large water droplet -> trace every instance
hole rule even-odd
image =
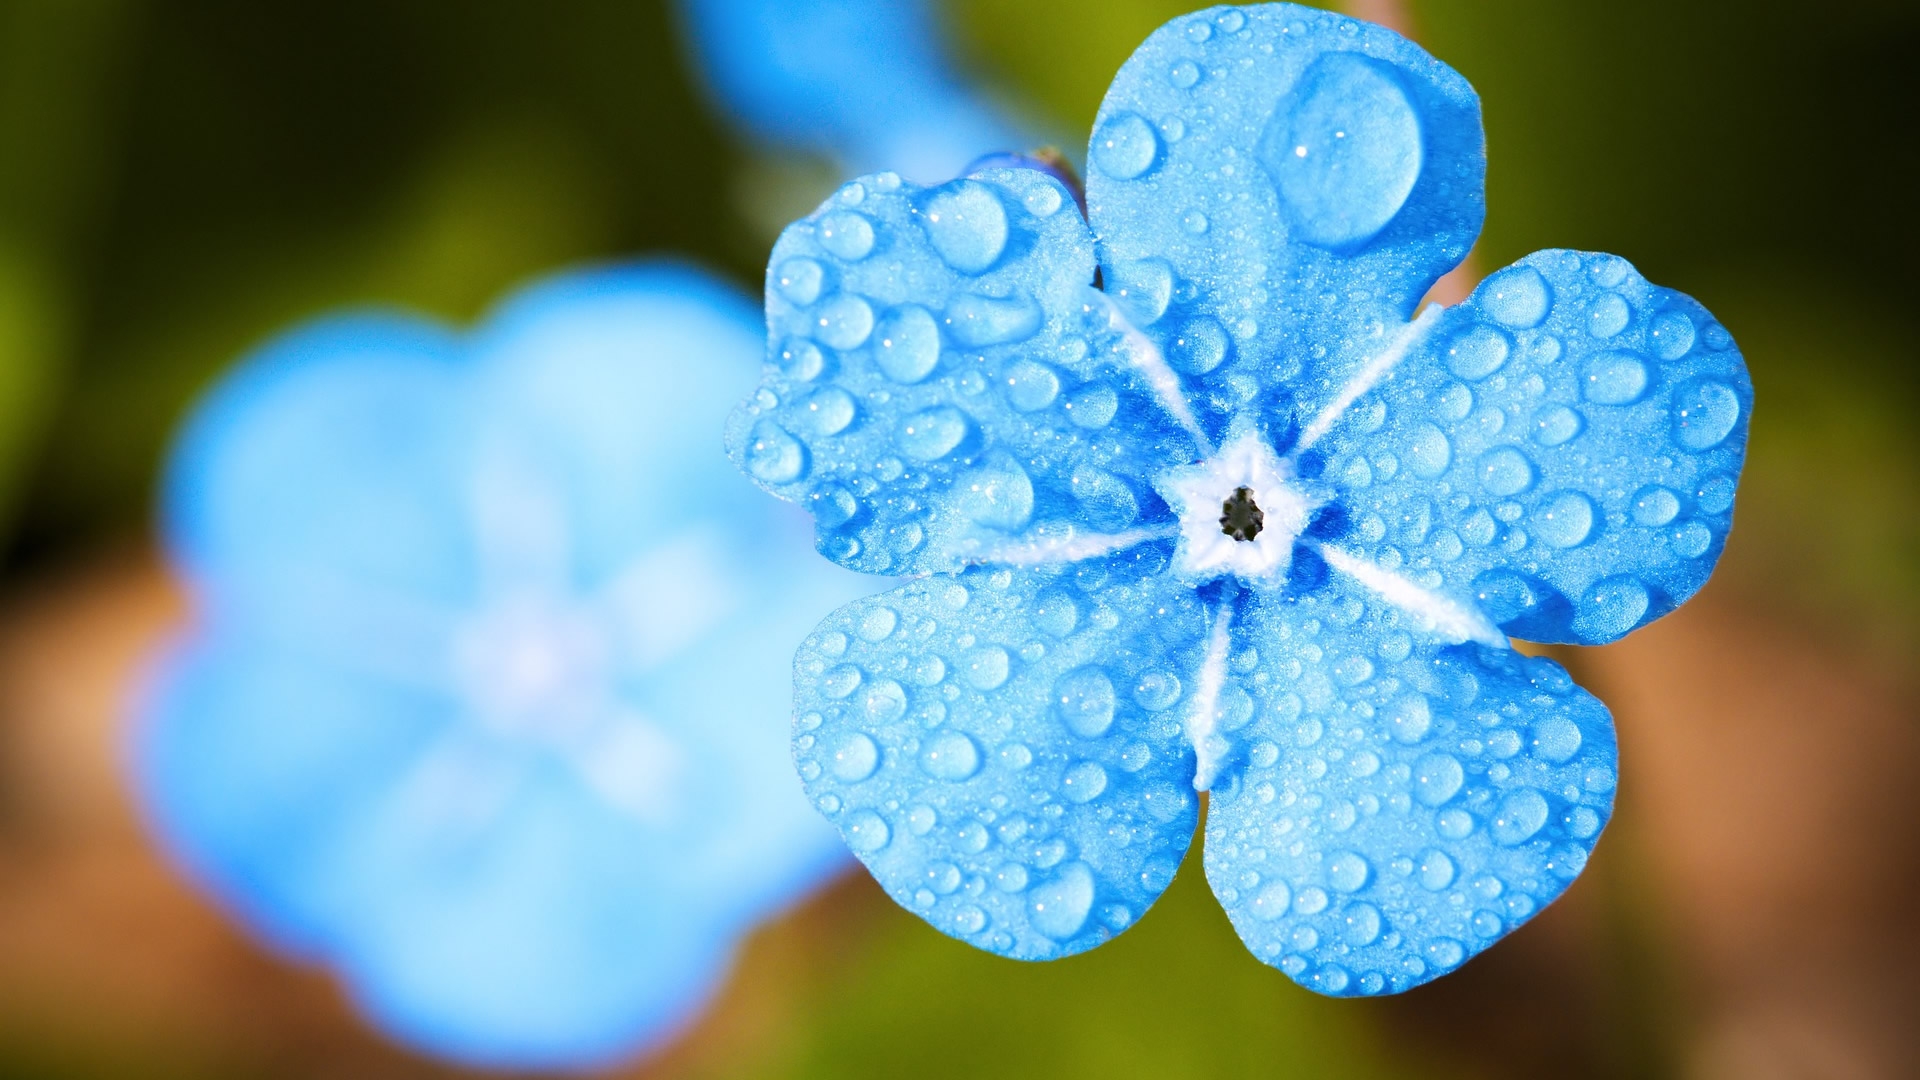
[[[1532,532],[1542,541],[1556,548],[1571,548],[1585,541],[1591,532],[1595,517],[1595,509],[1591,501],[1582,493],[1568,490],[1546,496],[1530,518]]]
[[[866,257],[875,247],[875,234],[871,222],[863,215],[850,211],[837,211],[825,215],[816,226],[816,234],[822,247],[834,256],[847,261],[857,261]]]
[[[1258,149],[1259,159],[1274,182],[1291,220],[1292,238],[1327,249],[1351,248],[1372,238],[1392,220],[1412,193],[1424,160],[1419,116],[1390,66],[1354,52],[1331,52],[1316,59],[1265,126]]]
[[[1092,761],[1082,761],[1068,768],[1062,780],[1062,790],[1068,800],[1077,803],[1090,802],[1105,791],[1108,781],[1107,773],[1101,765]]]
[[[1448,370],[1458,377],[1467,380],[1478,380],[1490,375],[1504,365],[1510,353],[1511,343],[1506,334],[1490,326],[1476,324],[1457,336],[1448,348],[1445,361]]]
[[[819,684],[821,692],[831,698],[840,699],[847,697],[860,685],[863,675],[860,668],[852,664],[841,664],[825,672],[821,677]]]
[[[1157,711],[1168,707],[1178,700],[1182,692],[1180,680],[1170,672],[1155,670],[1143,674],[1134,688],[1134,698],[1142,707]]]
[[[1677,495],[1667,488],[1657,485],[1650,485],[1637,492],[1630,511],[1636,523],[1650,527],[1657,527],[1671,522],[1679,513],[1680,505]]]
[[[862,733],[854,733],[847,736],[833,752],[831,770],[836,777],[845,782],[858,782],[872,775],[877,767],[879,759],[878,747],[870,737]]]
[[[884,725],[903,715],[907,706],[906,694],[900,684],[891,680],[883,680],[873,684],[864,695],[862,704],[868,720],[875,725]]]
[[[890,828],[878,814],[868,810],[859,810],[846,817],[843,827],[847,844],[855,853],[864,854],[875,852],[886,846],[891,836]]]
[[[855,414],[855,402],[847,392],[837,387],[826,387],[809,396],[803,405],[801,414],[807,428],[816,436],[832,436],[844,430],[851,424]]]
[[[1575,437],[1583,430],[1584,423],[1579,413],[1563,405],[1552,405],[1542,409],[1534,418],[1533,435],[1536,442],[1549,447],[1562,445]]]
[[[811,305],[821,294],[825,279],[825,269],[814,259],[803,257],[794,257],[781,262],[776,271],[776,286],[780,294],[795,304],[803,307]]]
[[[761,482],[771,484],[784,484],[796,480],[805,472],[807,459],[805,448],[792,436],[770,419],[760,419],[752,428],[746,454],[748,471]]]
[[[1033,607],[1032,620],[1036,628],[1056,638],[1065,638],[1077,628],[1080,616],[1079,608],[1072,595],[1064,589],[1049,589],[1039,594]]]
[[[1083,738],[1096,738],[1106,733],[1113,723],[1117,701],[1115,690],[1107,674],[1099,667],[1090,665],[1073,670],[1062,677],[1054,686],[1054,707],[1057,716],[1068,730]]]
[[[1693,348],[1697,333],[1692,321],[1685,312],[1670,308],[1657,314],[1651,322],[1650,339],[1654,353],[1660,359],[1670,361],[1679,359]]]
[[[1161,258],[1148,258],[1120,264],[1110,269],[1111,279],[1107,284],[1107,291],[1136,325],[1144,327],[1156,322],[1166,311],[1171,301],[1174,279],[1172,266]]]
[[[922,769],[929,775],[940,780],[954,782],[967,780],[978,772],[981,762],[979,745],[965,733],[950,730],[937,733],[927,740],[922,750],[920,760]]]
[[[903,305],[892,310],[880,324],[875,359],[883,374],[893,381],[904,384],[917,383],[932,373],[938,363],[940,351],[940,338],[937,324],[932,314],[918,305]]]
[[[1430,848],[1421,853],[1416,869],[1417,880],[1425,888],[1432,891],[1439,891],[1446,888],[1453,882],[1456,872],[1455,864],[1449,856],[1440,850]]]
[[[1006,378],[1008,402],[1018,411],[1033,412],[1051,405],[1058,396],[1061,386],[1059,376],[1047,365],[1036,361],[1021,360],[1007,368]]]
[[[1034,928],[1048,937],[1064,941],[1077,935],[1085,924],[1092,907],[1095,894],[1095,883],[1091,870],[1086,864],[1076,861],[1063,865],[1052,880],[1035,887],[1029,892],[1029,917]]]
[[[942,186],[929,197],[922,209],[921,220],[935,251],[954,269],[965,274],[979,274],[993,266],[1006,248],[1010,227],[1004,206],[995,191],[985,183],[964,179]]]
[[[1585,397],[1597,403],[1613,405],[1629,404],[1639,399],[1647,387],[1650,376],[1645,364],[1631,354],[1620,352],[1604,352],[1590,359],[1585,366],[1583,386]]]
[[[1285,915],[1292,902],[1291,892],[1285,881],[1275,880],[1262,887],[1251,900],[1249,910],[1254,917],[1263,921],[1274,921]]]
[[[844,351],[858,347],[868,339],[874,327],[874,316],[871,308],[863,298],[851,294],[840,294],[822,304],[816,315],[815,338],[833,348]]]
[[[1188,321],[1169,344],[1167,359],[1176,370],[1189,375],[1203,375],[1217,368],[1225,359],[1230,342],[1226,331],[1216,319],[1203,315]]]
[[[980,348],[1013,343],[1032,337],[1042,326],[1044,314],[1038,304],[1024,294],[1017,293],[1012,296],[1001,298],[969,294],[958,298],[947,309],[945,322],[954,340],[969,347]]]
[[[1034,492],[1030,476],[1011,456],[1001,452],[993,452],[984,463],[956,480],[956,505],[969,519],[982,526],[1011,532],[1023,528],[1031,518],[1034,508]]]
[[[790,338],[782,346],[778,359],[779,367],[784,374],[797,381],[810,381],[822,374],[825,368],[825,356],[817,345],[806,339]]]
[[[949,454],[967,438],[971,426],[964,414],[950,406],[937,406],[910,415],[902,421],[897,433],[896,442],[902,452],[908,456],[923,461],[935,461]]]
[[[1427,961],[1437,969],[1443,971],[1448,970],[1458,965],[1465,957],[1465,947],[1459,942],[1450,938],[1437,938],[1427,944],[1424,951]]]
[[[1498,447],[1483,454],[1478,465],[1478,473],[1482,487],[1495,496],[1510,496],[1526,490],[1534,481],[1533,463],[1523,454],[1513,447]]]
[[[1392,703],[1387,710],[1388,731],[1395,740],[1407,745],[1417,744],[1425,738],[1431,729],[1432,722],[1430,706],[1425,696],[1415,693],[1401,698]]]
[[[1566,717],[1547,717],[1533,727],[1532,752],[1536,757],[1557,764],[1571,760],[1578,752],[1583,742],[1583,738],[1577,725]]]
[[[1675,441],[1683,448],[1696,452],[1706,450],[1724,441],[1733,429],[1740,416],[1740,403],[1735,391],[1723,383],[1713,379],[1695,378],[1687,381],[1675,390],[1673,402],[1673,432]]]
[[[1358,891],[1366,884],[1371,874],[1371,868],[1366,859],[1357,853],[1348,851],[1336,853],[1328,862],[1328,883],[1336,890],[1349,893]]]
[[[1342,935],[1349,946],[1358,947],[1369,945],[1380,937],[1383,922],[1379,910],[1369,903],[1355,903],[1347,906],[1342,913],[1344,925]]]
[[[1138,114],[1128,111],[1119,111],[1106,118],[1095,131],[1090,150],[1094,164],[1106,175],[1118,180],[1129,180],[1140,176],[1150,169],[1159,155],[1160,144],[1151,124]]]
[[[1651,604],[1645,585],[1635,578],[1625,574],[1600,580],[1588,592],[1577,611],[1575,627],[1593,642],[1610,640],[1626,633],[1637,625]]]
[[[1523,842],[1531,837],[1543,827],[1550,813],[1549,805],[1541,793],[1531,788],[1522,788],[1507,795],[1489,823],[1489,833],[1497,843],[1510,846]]]
[[[1502,324],[1514,329],[1524,329],[1536,326],[1546,318],[1551,304],[1551,291],[1543,276],[1531,266],[1514,266],[1500,271],[1485,281],[1476,292],[1481,310]]]
[[[1181,89],[1191,89],[1199,82],[1201,75],[1199,67],[1193,62],[1189,60],[1182,60],[1177,62],[1168,71],[1168,81],[1175,87]]]
[[[1428,422],[1422,422],[1414,427],[1403,459],[1409,469],[1415,476],[1427,479],[1436,478],[1445,472],[1451,460],[1451,446],[1445,434],[1436,426]]]
[[[1589,331],[1595,338],[1606,338],[1614,336],[1627,327],[1631,317],[1630,309],[1624,298],[1610,291],[1596,298],[1589,308]]]
[[[967,682],[976,689],[983,691],[991,691],[1004,684],[1008,680],[1010,669],[1010,656],[1006,649],[996,645],[978,647],[968,653],[963,662],[962,673]]]
[[[1413,795],[1426,806],[1439,806],[1453,797],[1464,784],[1465,774],[1461,763],[1449,754],[1436,753],[1425,755],[1414,763],[1412,776]]]

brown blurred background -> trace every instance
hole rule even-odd
[[[1618,814],[1586,873],[1560,903],[1459,973],[1396,999],[1336,1003],[1307,994],[1245,953],[1192,866],[1137,928],[1098,952],[1047,966],[976,954],[897,910],[863,875],[844,880],[752,938],[720,1003],[675,1046],[631,1071],[652,1076],[1629,1076],[1865,1078],[1920,1076],[1920,821],[1910,793],[1920,769],[1920,449],[1916,317],[1920,9],[1890,0],[1790,4],[1428,1],[1352,7],[1399,24],[1474,81],[1484,100],[1491,161],[1488,228],[1473,265],[1489,269],[1545,245],[1612,250],[1715,310],[1749,357],[1758,403],[1735,529],[1715,581],[1680,612],[1612,647],[1554,653],[1615,710],[1623,760]],[[253,944],[165,864],[141,829],[122,786],[120,706],[144,655],[185,610],[150,541],[151,488],[166,434],[193,395],[249,344],[286,322],[345,302],[391,299],[462,319],[524,275],[586,257],[663,250],[695,256],[754,288],[769,238],[768,200],[803,206],[825,165],[766,157],[732,139],[693,88],[660,5],[583,1],[553,11],[508,3],[0,0],[0,886],[0,1077],[402,1077],[452,1075],[369,1032],[324,975],[284,964]],[[1146,33],[1185,6],[1144,0],[952,0],[943,9],[957,48],[996,92],[1066,131],[1084,131],[1115,67]]]

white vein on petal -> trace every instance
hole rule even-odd
[[[1068,563],[1101,556],[1129,548],[1148,541],[1172,538],[1177,534],[1173,527],[1135,529],[1111,534],[1074,532],[1055,538],[1043,538],[1023,543],[1003,545],[989,550],[978,560],[983,563],[1019,567],[1028,567]]]
[[[1415,344],[1433,327],[1444,308],[1438,304],[1431,304],[1414,320],[1401,329],[1381,352],[1366,362],[1342,388],[1338,395],[1326,406],[1302,432],[1295,446],[1294,454],[1307,449],[1327,433],[1356,401],[1375,386],[1400,363]]]
[[[1102,294],[1098,294],[1106,307],[1110,328],[1121,334],[1123,350],[1132,366],[1142,374],[1163,409],[1179,423],[1195,440],[1200,458],[1212,455],[1214,448],[1186,397],[1178,374],[1174,372],[1159,349],[1148,337],[1138,330],[1118,307]]]
[[[1207,650],[1197,676],[1191,709],[1186,724],[1186,735],[1196,754],[1196,772],[1193,784],[1196,791],[1208,791],[1223,763],[1223,741],[1217,734],[1219,698],[1225,682],[1233,607],[1231,594],[1223,597],[1207,642]]]
[[[1326,545],[1317,545],[1317,549],[1330,567],[1350,577],[1388,603],[1420,620],[1425,628],[1446,638],[1453,643],[1473,641],[1499,648],[1511,647],[1508,639],[1475,604],[1465,603],[1417,584],[1406,577],[1346,551]]]

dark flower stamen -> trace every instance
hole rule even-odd
[[[1241,485],[1223,504],[1223,514],[1219,520],[1224,534],[1242,542],[1253,541],[1264,526],[1264,514],[1253,498],[1253,493],[1250,488]]]

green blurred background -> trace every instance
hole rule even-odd
[[[635,1071],[670,1076],[1919,1076],[1920,825],[1905,794],[1920,763],[1920,430],[1920,289],[1920,5],[1890,0],[1785,3],[1355,0],[1352,12],[1394,21],[1474,82],[1483,98],[1490,156],[1488,228],[1472,260],[1481,273],[1544,246],[1610,250],[1711,307],[1746,352],[1759,400],[1738,524],[1716,583],[1689,609],[1615,647],[1561,655],[1619,714],[1623,763],[1620,812],[1585,879],[1534,924],[1456,975],[1394,1000],[1331,1003],[1297,989],[1244,953],[1192,866],[1138,928],[1094,954],[1040,967],[975,954],[897,911],[864,879],[850,879],[755,938],[725,999],[679,1044]],[[756,290],[773,230],[832,182],[826,163],[767,159],[733,137],[688,76],[665,5],[614,0],[556,5],[398,0],[0,0],[0,1076],[443,1076],[362,1029],[323,979],[264,957],[182,886],[146,847],[118,789],[113,708],[138,655],[179,611],[149,549],[155,468],[172,424],[233,357],[286,323],[347,302],[394,302],[465,320],[520,278],[570,262],[661,251],[698,259]],[[1112,73],[1147,32],[1189,6],[1157,0],[949,0],[943,10],[964,60],[1004,100],[1059,132],[1085,132]]]

